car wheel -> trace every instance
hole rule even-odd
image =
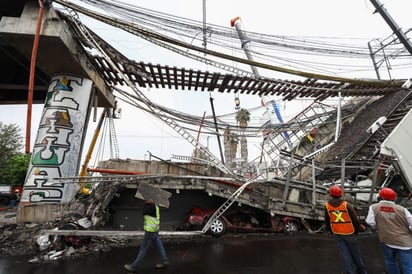
[[[284,227],[284,231],[285,233],[290,235],[296,232],[298,232],[298,224],[296,222],[290,221],[286,223]]]
[[[209,229],[209,233],[214,236],[221,236],[225,234],[226,230],[226,225],[225,221],[221,218],[218,218],[212,223]]]

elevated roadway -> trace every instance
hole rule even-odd
[[[34,77],[33,103],[44,103],[48,86],[52,76],[58,73],[74,74],[86,77],[92,80],[98,92],[98,106],[111,106],[114,102],[114,98],[110,89],[89,60],[87,53],[76,38],[72,31],[50,6],[44,6],[42,17],[41,15],[38,1],[30,0],[6,0],[2,2],[2,7],[8,7],[1,13],[0,24],[0,104],[16,104],[27,103],[31,63],[33,62],[33,48],[37,27],[40,26],[40,32],[35,61],[36,67]]]

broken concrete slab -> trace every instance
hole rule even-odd
[[[137,190],[135,197],[141,199],[146,200],[150,199],[160,206],[167,208],[169,207],[169,198],[173,195],[169,192],[154,186],[144,183],[140,183],[140,184]]]

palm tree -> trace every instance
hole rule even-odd
[[[248,123],[250,120],[250,113],[247,109],[241,108],[236,114],[236,119],[239,123],[240,127],[244,129],[246,126],[247,128]]]

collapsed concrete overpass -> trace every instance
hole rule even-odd
[[[0,103],[6,104],[19,103],[26,103],[30,74],[30,61],[32,57],[32,46],[35,39],[37,23],[42,23],[37,55],[34,94],[34,103],[40,103],[45,101],[49,85],[55,75],[60,73],[78,75],[91,79],[97,100],[93,105],[97,107],[112,107],[115,99],[112,93],[111,87],[117,85],[123,85],[124,81],[115,68],[100,56],[92,55],[86,48],[88,44],[79,34],[81,30],[77,29],[70,17],[64,16],[55,11],[51,6],[46,6],[43,18],[39,20],[39,9],[37,1],[21,1],[10,1],[10,8],[2,15],[0,23],[0,44],[1,48],[0,63],[2,75],[0,79]],[[299,97],[307,97],[322,100],[329,97],[335,97],[339,92],[343,96],[380,96],[402,90],[402,81],[381,81],[366,82],[362,81],[346,82],[333,81],[327,82],[316,79],[307,79],[303,81],[289,81],[233,75],[160,65],[146,64],[133,61],[125,57],[104,41],[100,40],[95,36],[101,47],[107,50],[111,59],[122,68],[122,72],[137,86],[163,88],[179,90],[202,91],[264,95],[280,95],[290,100]],[[55,140],[59,136],[49,136],[45,138],[39,138],[36,152],[44,152],[47,148],[51,152],[56,152]],[[44,117],[42,127],[46,131],[56,126],[50,121],[56,121],[56,117]],[[281,200],[277,201],[276,210],[283,211],[285,200],[282,193]],[[40,175],[44,175],[44,166],[48,165],[48,161],[44,161],[38,166]],[[35,182],[35,188],[39,185],[44,186],[44,177]],[[46,201],[59,202],[58,197],[49,197]],[[76,169],[73,168],[70,176],[77,176]],[[61,145],[61,151],[67,149],[68,145]],[[49,157],[40,160],[50,160],[55,158]],[[171,187],[168,183],[164,183],[164,187]],[[214,189],[204,188],[212,193]],[[53,190],[59,191],[57,187],[53,186]],[[61,117],[66,117],[60,111]],[[56,172],[56,176],[63,174]],[[74,161],[73,166],[79,163]],[[59,133],[64,132],[59,128]]]

